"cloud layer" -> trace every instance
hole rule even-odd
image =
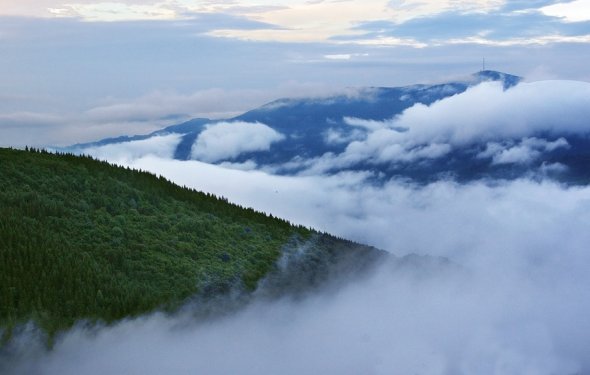
[[[172,159],[177,146],[180,141],[181,136],[177,134],[169,134],[155,136],[147,139],[115,144],[85,148],[80,152],[104,160],[122,160],[132,161],[149,155],[167,159]]]
[[[420,162],[444,157],[453,150],[464,150],[474,145],[485,145],[486,149],[477,154],[477,158],[490,158],[493,164],[525,164],[538,158],[544,153],[561,148],[568,148],[567,137],[571,135],[584,136],[590,133],[590,84],[584,82],[566,81],[541,81],[529,83],[521,83],[507,90],[498,82],[485,82],[469,89],[465,92],[440,100],[430,105],[416,104],[391,120],[379,121],[344,117],[344,122],[353,129],[347,134],[327,132],[326,143],[349,141],[344,151],[338,154],[328,153],[318,158],[298,161],[289,166],[306,167],[308,173],[314,174],[351,167],[360,164],[387,164]]]
[[[583,133],[590,130],[590,125],[586,119],[590,114],[590,84],[584,82],[564,81],[543,81],[520,84],[504,92],[500,84],[491,82],[475,86],[467,92],[441,101],[429,106],[417,105],[407,111],[394,123],[398,126],[408,128],[410,132],[405,136],[417,143],[426,141],[439,140],[458,145],[462,145],[475,140],[485,140],[500,137],[522,137],[535,132],[546,132],[554,134],[573,133]]]
[[[570,2],[556,1],[539,1],[525,5],[502,0],[434,1],[405,0],[401,1],[373,0],[368,1],[344,0],[338,2],[294,0],[288,1],[232,2],[216,1],[203,2],[171,0],[164,2],[141,2],[130,0],[111,2],[88,1],[66,2],[59,0],[45,0],[41,3],[37,2],[9,0],[0,11],[0,15],[77,18],[87,21],[101,22],[150,20],[155,21],[178,21],[211,16],[230,21],[211,26],[205,33],[211,36],[247,40],[291,42],[334,42],[356,44],[425,47],[431,45],[454,43],[496,44],[509,43],[521,44],[536,43],[544,39],[548,42],[564,42],[572,38],[588,36],[588,30],[568,27],[567,23],[589,21],[585,11],[589,5],[583,0]],[[438,31],[434,33],[425,32],[434,28]],[[508,30],[508,35],[502,35]]]
[[[257,151],[267,151],[273,143],[283,140],[284,136],[266,125],[259,123],[233,122],[222,122],[209,125],[199,135],[192,148],[191,155],[194,159],[210,162],[214,162],[227,159],[233,159],[243,153]]]

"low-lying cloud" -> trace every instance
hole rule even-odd
[[[590,131],[590,124],[587,119],[590,115],[590,83],[570,81],[540,81],[542,82],[523,83],[504,91],[500,82],[486,82],[472,88],[466,92],[440,101],[428,106],[418,104],[404,112],[394,123],[400,127],[408,129],[408,133],[404,135],[415,143],[428,142],[435,140],[448,142],[454,145],[464,145],[474,141],[510,137],[524,137],[536,132],[546,132],[552,134],[582,133]]]
[[[430,105],[417,104],[392,119],[382,121],[345,117],[343,122],[351,127],[350,135],[332,131],[326,134],[325,143],[331,144],[345,140],[349,141],[344,151],[338,154],[328,153],[316,158],[300,161],[292,165],[297,168],[304,167],[308,173],[314,174],[343,169],[360,164],[381,164],[421,162],[443,157],[453,150],[473,145],[487,145],[487,149],[477,156],[491,156],[492,164],[527,163],[550,151],[567,146],[567,135],[585,135],[590,133],[590,84],[585,82],[563,81],[543,81],[530,83],[521,83],[505,91],[500,82],[485,82],[473,87],[462,93],[438,101]],[[514,140],[520,140],[519,144],[513,146]]]
[[[486,149],[477,155],[478,158],[492,158],[492,164],[528,164],[541,156],[543,152],[547,152],[562,148],[570,148],[569,143],[564,138],[560,138],[552,142],[543,139],[533,138],[523,138],[517,145],[510,144],[506,145],[498,142],[491,142],[486,145]]]
[[[147,157],[128,164],[163,175],[181,184],[227,196],[230,200],[305,224],[378,246],[400,255],[414,252],[448,257],[456,266],[449,272],[412,276],[384,268],[365,281],[354,283],[336,292],[311,296],[301,301],[258,302],[237,314],[205,323],[192,323],[184,317],[173,318],[156,315],[122,323],[93,333],[80,327],[62,337],[50,353],[26,357],[10,369],[15,374],[127,373],[132,374],[187,373],[228,374],[280,373],[285,374],[317,373],[338,374],[583,374],[590,371],[590,318],[590,278],[587,272],[590,262],[587,246],[590,240],[590,187],[565,187],[555,183],[520,180],[509,182],[475,182],[463,185],[445,180],[420,187],[394,180],[381,185],[370,184],[370,173],[345,173],[333,176],[279,177],[260,172],[231,170],[194,161],[183,162]]]
[[[262,151],[268,151],[273,143],[283,140],[285,136],[279,133],[265,124],[257,123],[237,122],[222,122],[209,125],[200,133],[192,148],[191,154],[192,158],[208,162],[214,162],[227,159],[232,159],[245,152]]]
[[[167,159],[172,159],[177,146],[181,138],[181,134],[167,134],[154,136],[143,140],[137,140],[128,142],[89,147],[81,150],[84,154],[92,156],[99,159],[108,160],[123,160],[132,161],[149,155]]]

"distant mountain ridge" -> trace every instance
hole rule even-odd
[[[444,83],[415,85],[400,87],[373,87],[356,89],[348,93],[318,98],[284,98],[276,100],[232,118],[221,120],[198,118],[145,135],[113,138],[69,147],[68,151],[84,153],[93,148],[109,145],[120,145],[167,135],[177,135],[179,139],[169,157],[179,160],[195,159],[218,164],[229,163],[237,167],[255,168],[286,175],[305,173],[317,163],[343,154],[352,143],[366,140],[368,133],[362,126],[371,126],[370,122],[391,121],[408,109],[418,104],[426,106],[462,93],[484,82],[500,82],[505,91],[515,87],[522,81],[522,77],[486,69],[463,79]],[[318,173],[337,173],[344,170],[355,170],[371,171],[386,179],[393,177],[408,179],[422,183],[444,178],[451,178],[464,181],[486,178],[512,179],[531,174],[532,169],[543,178],[552,178],[569,183],[585,183],[590,181],[590,169],[586,167],[586,162],[590,157],[590,140],[585,136],[569,134],[563,140],[558,136],[539,133],[528,139],[501,139],[501,146],[514,149],[532,147],[529,152],[543,156],[525,163],[511,162],[501,163],[491,162],[489,157],[485,157],[488,145],[484,143],[449,150],[440,145],[431,145],[416,152],[438,156],[415,161],[410,157],[394,162],[372,159],[354,160],[325,167]],[[220,123],[239,124],[260,124],[268,131],[276,135],[268,144],[251,148],[245,147],[237,152],[210,158],[201,159],[203,152],[195,153],[195,145],[199,142],[206,145],[205,132]],[[241,143],[247,143],[257,134],[247,135]],[[217,146],[210,147],[226,147],[222,139]]]
[[[392,88],[388,87],[374,87],[359,89],[360,94],[355,96],[340,95],[323,98],[308,98],[298,99],[284,98],[276,100],[232,118],[212,120],[205,118],[197,118],[156,131],[146,135],[138,135],[107,138],[98,141],[76,144],[65,149],[71,151],[82,150],[87,148],[147,139],[154,136],[169,134],[183,134],[183,139],[175,150],[175,159],[184,160],[190,159],[190,148],[199,134],[206,125],[226,121],[261,122],[280,132],[294,131],[307,134],[305,138],[290,147],[293,151],[301,151],[304,144],[314,144],[313,139],[318,138],[318,132],[324,131],[327,119],[335,121],[344,117],[356,117],[375,120],[384,120],[398,114],[417,103],[430,104],[443,98],[463,92],[471,86],[487,81],[501,81],[506,89],[518,84],[522,78],[514,75],[487,70],[475,73],[466,79],[456,82],[429,85],[423,84]]]

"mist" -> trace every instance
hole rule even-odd
[[[446,257],[453,267],[435,272],[392,268],[385,264],[365,280],[352,280],[335,290],[317,292],[303,299],[258,300],[237,313],[209,321],[194,321],[187,315],[168,316],[157,314],[100,328],[78,327],[59,338],[53,350],[24,350],[7,371],[11,374],[159,374],[163,373],[246,374],[273,373],[290,374],[313,373],[350,374],[582,374],[590,372],[590,277],[590,253],[586,250],[590,239],[590,189],[522,179],[513,181],[480,181],[462,185],[451,181],[441,181],[423,186],[395,180],[374,186],[367,172],[327,176],[289,177],[269,175],[259,171],[237,171],[194,161],[176,161],[149,156],[120,163],[158,173],[180,184],[226,196],[234,202],[260,209],[302,224],[375,245],[398,256],[413,253]]]

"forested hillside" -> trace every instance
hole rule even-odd
[[[114,166],[91,158],[33,150],[0,149],[0,327],[4,332],[4,339],[10,338],[12,327],[32,320],[49,334],[68,328],[79,319],[109,322],[159,309],[173,311],[193,296],[205,297],[220,295],[234,288],[246,293],[255,289],[259,280],[276,266],[277,259],[292,245],[305,242],[313,244],[306,250],[318,259],[314,246],[325,256],[340,256],[370,249],[298,226],[277,218],[229,203],[224,199],[178,186],[164,179],[145,172]],[[299,278],[307,268],[311,277],[318,278],[319,267],[312,271],[313,265],[300,266]]]

